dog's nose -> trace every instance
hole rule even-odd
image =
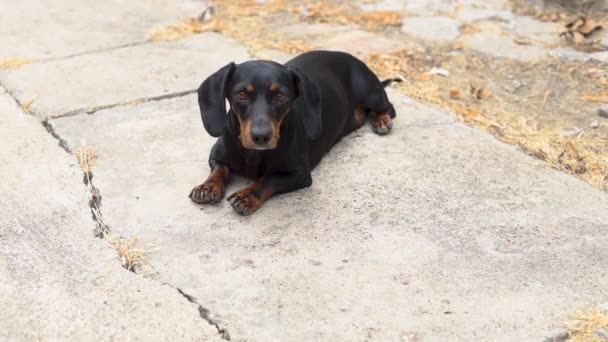
[[[255,126],[251,128],[251,137],[253,141],[256,145],[263,146],[267,144],[270,140],[272,135],[272,131],[270,127],[255,127]]]

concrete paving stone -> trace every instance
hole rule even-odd
[[[135,1],[110,0],[104,1],[54,0],[45,0],[43,6],[39,0],[2,1],[0,15],[0,47],[0,59],[11,57],[25,57],[42,59],[59,57],[134,43],[147,40],[152,30],[185,18],[199,15],[207,6],[204,0],[157,0]]]
[[[599,49],[603,51],[608,50],[608,29],[604,28],[598,32],[593,35],[591,39],[595,40],[599,40]]]
[[[531,17],[523,16],[525,17],[518,17],[515,21],[515,32],[518,36],[530,38],[534,42],[540,42],[547,45],[558,45],[561,41],[559,35],[560,23],[544,22]]]
[[[476,8],[501,10],[510,8],[509,0],[460,0],[456,1],[450,0],[382,0],[375,2],[369,2],[359,1],[359,6],[365,10],[376,10],[405,11],[420,16],[427,16],[436,15],[440,13],[452,13],[456,11],[458,4],[462,8],[468,7],[471,8]]]
[[[96,183],[102,191],[104,216],[116,231],[141,233],[162,246],[151,260],[162,276],[202,299],[235,339],[260,340],[399,340],[404,336],[416,336],[423,340],[449,340],[536,341],[552,334],[553,325],[573,309],[608,302],[605,247],[608,242],[608,196],[573,177],[557,171],[482,132],[455,122],[447,113],[426,107],[391,91],[398,115],[391,135],[378,137],[366,126],[344,138],[314,170],[312,187],[270,199],[253,217],[238,216],[224,200],[218,205],[201,207],[190,202],[186,194],[208,175],[207,157],[214,140],[203,131],[194,96],[101,111],[91,116],[81,115],[51,121],[59,134],[74,145],[84,138],[98,149],[100,157],[94,170]],[[228,195],[247,182],[237,177],[227,190]]]
[[[549,56],[560,59],[570,61],[578,61],[585,62],[591,60],[590,54],[575,49],[571,47],[564,47],[560,48],[556,48],[548,51]]]
[[[381,51],[386,53],[399,50],[408,47],[412,46],[412,42],[402,41],[386,35],[357,29],[353,29],[349,31],[332,35],[318,37],[312,41],[314,49],[320,49],[336,51],[343,51],[348,52],[360,58],[365,58],[369,53]]]
[[[382,0],[378,1],[368,2],[362,1],[358,1],[358,4],[361,9],[365,11],[403,11],[407,9],[411,5],[411,1],[397,0]]]
[[[509,22],[513,21],[515,17],[511,11],[507,10],[501,10],[481,8],[461,8],[457,13],[457,18],[464,22],[473,22],[483,20],[496,20],[500,21]]]
[[[459,28],[460,24],[459,22],[451,18],[443,16],[437,16],[433,17],[405,17],[403,20],[402,31],[422,39],[433,41],[450,41],[456,39],[460,34]]]
[[[82,183],[82,174],[74,158],[63,151],[35,118],[24,114],[9,95],[0,90],[0,134],[4,140],[0,152],[2,180],[0,186],[0,286],[0,340],[7,341],[53,340],[94,341],[126,340],[133,341],[167,340],[210,341],[219,340],[216,329],[200,318],[197,306],[190,303],[173,288],[131,273],[122,268],[115,251],[104,241],[94,237],[86,189]]]
[[[297,23],[292,25],[281,26],[277,28],[280,32],[291,35],[301,36],[305,36],[324,35],[343,32],[353,30],[353,27],[343,25],[327,23]]]
[[[256,52],[254,57],[258,59],[271,60],[281,64],[283,64],[296,56],[294,55],[277,50],[273,49],[265,49]]]
[[[589,53],[589,57],[597,61],[608,64],[608,51],[601,51],[603,52],[599,52]]]
[[[545,48],[534,45],[520,45],[514,42],[514,36],[507,34],[500,35],[482,30],[481,32],[463,36],[462,39],[466,46],[471,49],[493,57],[517,60],[519,61],[532,62],[543,58],[547,56],[548,52]]]
[[[226,56],[230,56],[238,62],[249,58],[245,48],[217,33],[205,33],[173,42],[158,42],[86,55],[65,59],[27,65],[15,70],[0,70],[0,82],[14,93],[21,102],[36,98],[30,109],[43,117],[60,115],[72,110],[114,104],[146,97],[164,95],[176,92],[196,89],[207,76],[229,62]]]

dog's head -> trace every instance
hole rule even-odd
[[[280,137],[280,127],[286,116],[297,114],[309,138],[315,139],[321,134],[321,98],[318,86],[294,68],[267,61],[250,61],[241,64],[229,63],[207,78],[198,89],[198,100],[202,118],[205,128],[209,134],[215,137],[220,136],[226,127],[227,115],[225,99],[229,102],[231,110],[238,120],[240,128],[240,139],[242,146],[248,149],[266,150],[276,148]]]

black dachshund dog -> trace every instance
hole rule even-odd
[[[283,65],[269,61],[250,61],[240,64],[231,63],[223,67],[204,81],[198,90],[198,100],[204,127],[211,136],[219,138],[212,149],[209,158],[211,173],[205,182],[195,187],[188,196],[196,203],[217,203],[224,195],[224,190],[232,171],[255,181],[249,186],[230,195],[227,199],[238,214],[249,215],[259,209],[262,203],[274,195],[294,191],[312,184],[311,171],[320,161],[325,153],[344,136],[362,126],[369,116],[372,128],[379,135],[387,134],[391,130],[396,113],[383,88],[397,79],[382,81],[361,61],[346,52],[314,51],[298,56]],[[226,111],[226,98],[230,105],[230,111]]]

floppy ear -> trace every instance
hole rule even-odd
[[[226,115],[227,117],[225,98],[226,100],[226,86],[231,75],[236,66],[233,61],[207,78],[201,85],[198,90],[198,101],[202,119],[205,129],[211,136],[216,137],[221,135],[226,124]]]
[[[301,117],[307,136],[311,139],[315,139],[319,137],[322,129],[321,108],[321,95],[320,90],[316,83],[312,82],[306,75],[300,72],[294,67],[290,65],[289,68],[292,74],[298,98],[295,103],[294,106]]]

